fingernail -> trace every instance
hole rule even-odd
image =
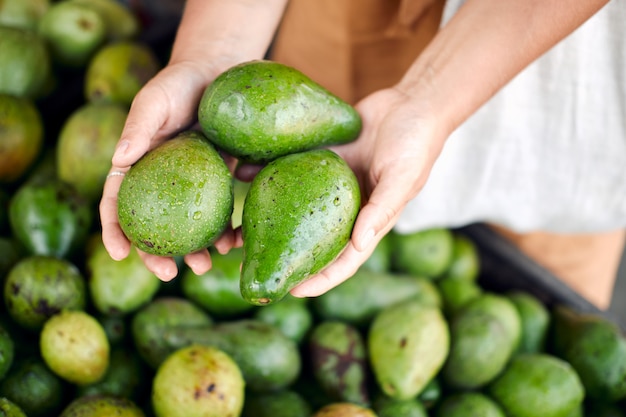
[[[373,229],[369,229],[362,235],[361,240],[361,245],[362,249],[366,248],[370,245],[373,240],[375,236],[375,232]]]
[[[113,157],[115,158],[124,156],[129,146],[129,142],[126,140],[122,140],[119,144],[115,152]]]

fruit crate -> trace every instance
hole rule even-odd
[[[520,251],[517,247],[505,238],[483,224],[474,224],[457,229],[457,231],[471,239],[476,245],[479,251],[481,266],[481,273],[479,280],[482,287],[498,292],[504,292],[512,290],[522,290],[530,293],[537,297],[549,307],[557,305],[565,305],[579,312],[598,314],[618,323],[617,317],[610,312],[604,311],[596,307],[550,272]],[[624,328],[623,322],[620,327]]]

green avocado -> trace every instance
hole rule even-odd
[[[167,141],[145,155],[127,172],[121,184],[118,196],[118,216],[121,228],[132,243],[144,252],[164,256],[182,256],[207,247],[217,239],[229,223],[233,208],[233,183],[232,176],[222,157],[200,132],[186,131]]]
[[[310,417],[313,411],[311,406],[303,396],[295,391],[288,389],[284,389],[276,392],[264,393],[246,393],[245,401],[241,417]]]
[[[504,411],[501,408],[491,397],[479,392],[462,392],[450,395],[444,398],[437,408],[436,417],[505,417]]]
[[[73,399],[66,407],[59,417],[81,417],[85,416],[96,417],[107,417],[111,416],[124,417],[144,417],[145,415],[141,409],[130,399],[107,395],[92,395]]]
[[[332,144],[347,143],[357,138],[361,128],[361,118],[354,108],[294,68],[272,61],[257,60],[239,64],[225,71],[207,87],[201,99],[198,111],[198,118],[202,129],[209,139],[219,147],[242,161],[254,163],[265,163],[282,156]]]
[[[243,260],[240,285],[243,297],[252,304],[266,305],[281,299],[294,287],[322,269],[335,259],[349,242],[356,217],[360,208],[360,190],[355,174],[343,159],[330,150],[322,149],[302,152],[285,156],[271,162],[258,173],[252,182],[244,204],[242,220]]]

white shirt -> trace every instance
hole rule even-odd
[[[579,233],[610,230],[626,227],[626,0],[613,0],[570,35],[524,70],[450,136],[425,186],[418,196],[408,204],[395,229],[403,233],[433,227],[455,227],[477,222],[493,222],[520,232],[539,230],[561,233]],[[448,0],[444,12],[444,24],[464,1]]]

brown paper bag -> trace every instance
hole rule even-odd
[[[440,24],[444,0],[291,0],[274,43],[271,54],[272,59],[297,68],[317,82],[350,103],[354,103],[375,90],[394,85],[436,33]]]

